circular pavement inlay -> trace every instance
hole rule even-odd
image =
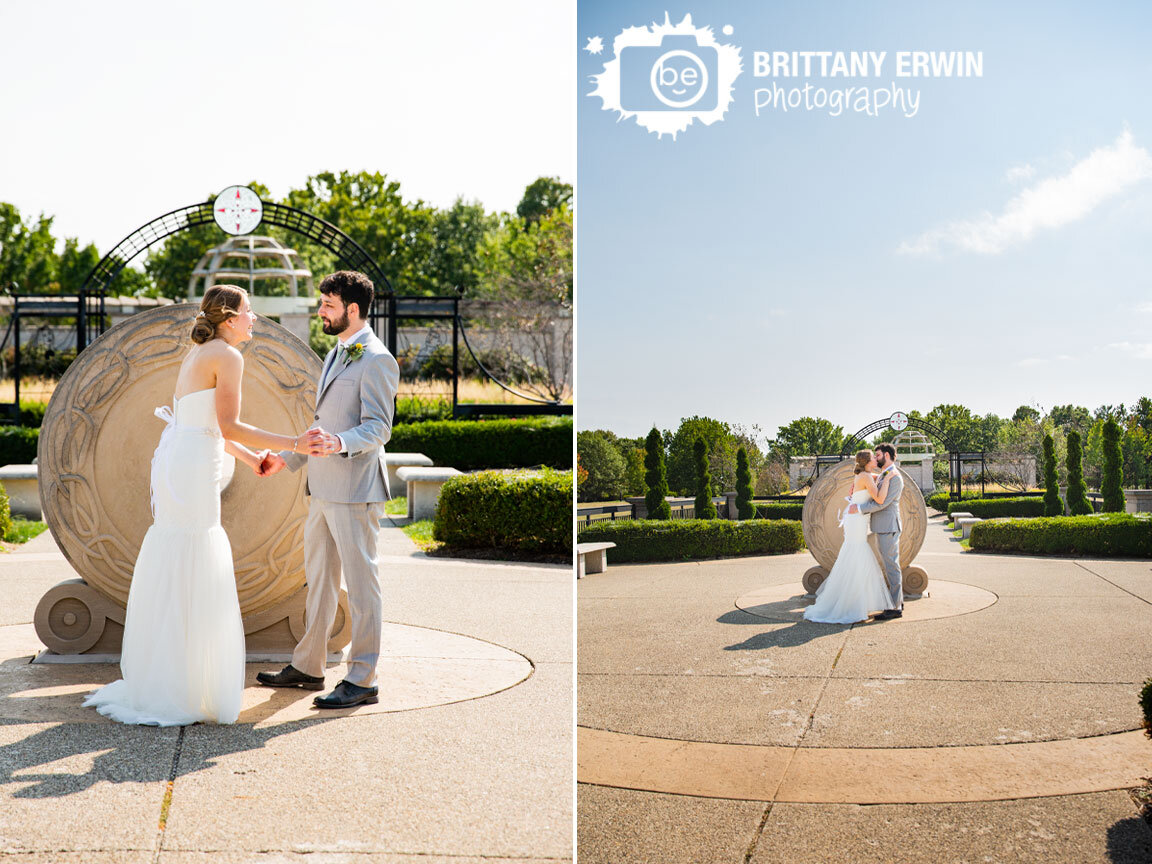
[[[929,584],[929,591],[919,598],[905,600],[903,618],[879,623],[887,624],[950,617],[980,610],[992,605],[998,600],[997,594],[968,584],[932,579]],[[769,620],[790,623],[802,620],[804,610],[814,602],[813,598],[797,588],[794,580],[784,584],[762,588],[739,597],[735,602],[736,607],[755,616]]]
[[[414,710],[484,697],[519,684],[531,675],[534,667],[526,657],[508,648],[463,635],[411,625],[384,622],[382,648],[377,670],[380,703],[339,710],[314,708],[312,699],[321,693],[293,688],[269,688],[256,683],[256,672],[280,670],[284,663],[248,663],[243,705],[238,723],[265,726],[310,719]],[[34,664],[28,661],[43,648],[30,623],[0,627],[0,718],[31,722],[114,722],[81,704],[88,693],[120,676],[118,664]],[[346,664],[331,664],[325,672],[325,691],[329,691],[345,676]]]

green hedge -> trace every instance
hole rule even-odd
[[[512,549],[543,552],[572,552],[572,509],[573,475],[571,471],[561,472],[545,469],[538,473],[510,473],[487,471],[452,478],[443,485],[437,504],[433,533],[435,539],[455,546]]]
[[[1149,679],[1144,682],[1139,699],[1143,714],[1143,725],[1145,733],[1148,737],[1152,738],[1152,679]]]
[[[798,520],[802,518],[804,501],[771,501],[767,502],[755,502],[755,517],[762,519],[793,519]]]
[[[0,466],[12,464],[31,464],[33,459],[37,456],[37,451],[40,429],[11,426],[0,426]]]
[[[805,548],[800,521],[790,520],[758,520],[741,521],[715,520],[611,520],[594,523],[578,533],[577,542],[615,542],[617,547],[608,550],[609,562],[636,562],[709,558],[723,556],[756,555],[797,552]]]
[[[1014,517],[1038,517],[1044,515],[1044,499],[1040,497],[1012,497],[1010,498],[978,499],[964,500],[949,504],[947,510],[949,516],[956,512],[970,512],[973,516],[981,518]]]
[[[952,500],[948,492],[940,492],[931,494],[926,500],[927,506],[942,513],[947,512],[947,507]],[[963,492],[961,500],[979,499],[979,493],[975,491]]]
[[[463,471],[493,468],[507,468],[545,466],[558,469],[570,469],[572,465],[573,428],[571,417],[550,418],[541,418],[441,421],[431,421],[394,425],[387,449],[391,452],[414,452],[426,454],[437,465],[454,467]]]
[[[1126,514],[1110,513],[1084,516],[1035,518],[976,523],[971,530],[970,549],[981,551],[1038,554],[1071,554],[1108,557],[1152,557],[1152,519]]]

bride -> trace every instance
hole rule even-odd
[[[121,723],[168,726],[207,721],[234,723],[239,717],[245,678],[245,644],[230,542],[220,522],[220,492],[224,476],[232,472],[224,454],[242,461],[258,474],[267,451],[253,452],[253,447],[308,451],[318,443],[320,429],[296,436],[274,434],[239,421],[244,358],[237,347],[252,338],[255,319],[245,290],[233,285],[217,285],[207,290],[191,331],[193,345],[179,368],[172,407],[157,408],[155,414],[167,423],[151,462],[151,489],[153,518],[136,560],[128,597],[120,665],[122,677],[89,694],[83,703]]]
[[[869,612],[886,609],[891,605],[891,597],[882,571],[867,540],[870,518],[866,513],[844,513],[842,517],[844,540],[830,574],[817,589],[815,603],[804,611],[805,620],[827,623],[855,623],[866,619]],[[847,500],[859,505],[870,499],[883,504],[888,491],[889,477],[885,478],[878,488],[872,471],[878,467],[871,450],[862,450],[857,453],[851,497]]]

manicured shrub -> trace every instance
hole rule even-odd
[[[579,531],[578,542],[606,541],[617,543],[607,553],[610,563],[697,559],[726,556],[757,555],[798,552],[805,547],[800,522],[791,520],[645,520],[601,521]]]
[[[397,398],[394,416],[394,424],[400,424],[422,422],[432,420],[451,420],[453,416],[451,399],[436,397],[425,397],[414,395]]]
[[[1017,497],[986,499],[967,499],[949,504],[947,514],[951,517],[954,512],[970,512],[973,516],[981,518],[1014,517],[1038,517],[1044,515],[1044,499],[1034,496],[1032,497]]]
[[[1051,434],[1046,434],[1043,443],[1043,464],[1045,487],[1043,516],[1061,516],[1064,512],[1064,504],[1059,495],[1059,485],[1054,443]]]
[[[1121,435],[1119,426],[1114,419],[1110,418],[1103,425],[1102,433],[1104,462],[1101,483],[1101,491],[1103,498],[1102,512],[1125,512],[1125,500],[1122,488],[1122,456],[1120,439]]]
[[[953,500],[948,492],[936,492],[926,498],[926,506],[946,514],[948,505]],[[974,491],[963,492],[960,500],[968,500],[980,498],[979,492]]]
[[[662,438],[658,429],[654,426],[646,438],[645,467],[646,471],[645,478],[646,487],[645,500],[648,517],[652,519],[671,519],[670,504],[665,500],[669,493],[665,469]]]
[[[755,502],[755,518],[762,519],[793,519],[798,520],[802,519],[804,501],[800,500],[795,501],[779,501]]]
[[[437,504],[433,533],[435,539],[455,546],[511,549],[542,552],[572,552],[572,471],[558,472],[546,469],[540,472],[511,473],[487,471],[452,478],[443,485]]]
[[[37,455],[38,441],[40,432],[40,428],[28,428],[12,426],[0,426],[0,466],[11,464],[30,464]]]
[[[757,513],[752,501],[753,495],[752,476],[745,447],[741,446],[737,452],[736,487],[736,502],[738,515],[741,520],[752,519]]]
[[[1083,476],[1082,463],[1082,447],[1080,434],[1074,430],[1068,433],[1067,440],[1067,454],[1066,461],[1068,476],[1067,500],[1069,512],[1073,516],[1090,514],[1094,511],[1087,497],[1087,491]]]
[[[1106,557],[1152,557],[1152,519],[1125,513],[981,522],[973,526],[970,541],[971,550],[996,552],[1016,552],[1030,554],[1071,554]]]
[[[1143,725],[1145,732],[1148,737],[1152,738],[1152,677],[1144,682],[1139,699],[1143,715]]]
[[[713,494],[711,476],[708,466],[706,444],[702,438],[697,438],[693,446],[695,468],[696,474],[696,492],[694,504],[695,519],[714,519],[718,518],[716,507],[712,500]]]
[[[39,401],[21,400],[20,405],[20,424],[25,427],[30,428],[39,428],[42,424],[43,419],[47,406],[46,402]]]
[[[554,418],[494,419],[486,420],[430,421],[393,426],[391,438],[385,448],[391,452],[414,452],[426,454],[436,465],[451,466],[464,471],[488,468],[507,468],[545,466],[560,469],[569,469],[572,463],[572,417]]]
[[[10,510],[10,500],[5,488],[0,483],[0,537],[6,537],[12,532],[13,526],[13,521]]]

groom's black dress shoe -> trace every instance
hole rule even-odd
[[[278,673],[259,672],[256,677],[259,683],[274,687],[291,687],[298,686],[306,690],[323,690],[325,678],[305,674],[290,664]]]
[[[876,616],[875,615],[875,620],[889,620],[902,617],[902,608],[900,609],[891,609],[885,610]]]
[[[320,708],[346,708],[361,704],[373,704],[378,703],[378,687],[363,687],[342,679],[330,694],[313,698],[315,705]]]

